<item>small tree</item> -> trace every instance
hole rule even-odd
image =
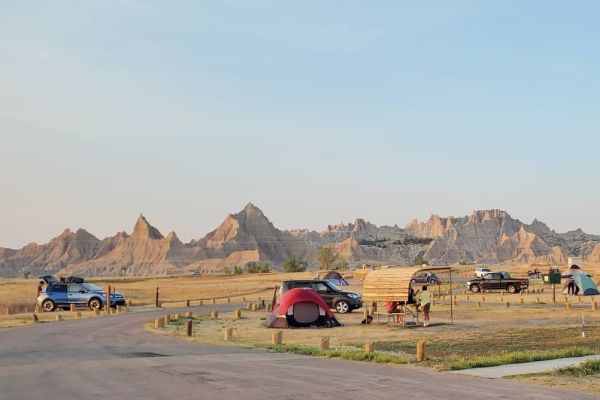
[[[337,254],[333,250],[331,247],[320,247],[317,252],[317,259],[320,264],[320,270],[327,270],[331,269],[333,264],[338,258]]]
[[[305,272],[308,266],[308,262],[302,259],[299,259],[293,258],[286,260],[283,264],[283,271],[286,272]]]

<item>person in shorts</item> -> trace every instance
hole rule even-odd
[[[423,311],[423,326],[428,328],[429,324],[429,318],[431,303],[431,292],[427,290],[427,286],[423,286],[420,295],[419,293],[420,304]]]

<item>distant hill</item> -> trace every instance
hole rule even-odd
[[[316,267],[316,250],[322,246],[330,246],[343,259],[354,265],[365,263],[411,265],[417,260],[426,260],[433,265],[446,265],[458,263],[512,263],[546,265],[566,263],[566,256],[586,256],[589,263],[600,263],[600,236],[585,233],[579,229],[565,233],[557,233],[538,220],[525,224],[501,210],[481,210],[464,217],[441,217],[433,214],[425,223],[414,220],[402,228],[395,226],[378,226],[358,218],[354,222],[330,225],[322,232],[299,229],[284,231],[277,229],[257,206],[250,203],[240,212],[228,215],[217,228],[200,239],[183,244],[174,231],[164,236],[140,214],[131,233],[120,232],[101,240],[81,228],[75,232],[68,229],[49,242],[41,245],[32,243],[20,249],[0,248],[0,276],[19,276],[26,270],[35,275],[53,273],[91,276],[172,274],[195,271],[218,272],[225,266],[243,265],[251,261],[265,261],[277,268],[289,258],[303,258]]]

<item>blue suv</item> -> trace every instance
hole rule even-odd
[[[84,282],[81,278],[71,280],[67,282],[62,282],[51,276],[45,276],[41,277],[47,284],[46,288],[37,299],[37,302],[45,312],[49,312],[53,311],[57,308],[68,308],[72,304],[79,306],[89,307],[91,309],[102,309],[106,303],[106,292],[99,286],[89,283]],[[125,298],[121,293],[111,293],[110,306],[125,305]]]

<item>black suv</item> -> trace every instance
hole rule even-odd
[[[329,307],[339,313],[347,313],[362,307],[362,298],[360,293],[354,292],[345,292],[333,284],[326,280],[290,280],[282,282],[281,293],[282,294],[291,289],[296,288],[310,288],[315,290]]]

